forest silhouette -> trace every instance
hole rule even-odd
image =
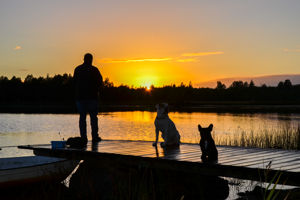
[[[144,87],[130,87],[126,85],[115,86],[107,77],[104,81],[104,87],[99,101],[100,107],[111,106],[151,106],[161,102],[167,102],[175,108],[192,107],[204,105],[300,105],[300,85],[292,85],[290,80],[281,81],[274,87],[264,85],[256,86],[252,80],[250,83],[241,81],[234,81],[228,88],[222,82],[217,82],[216,88],[194,88],[190,82],[189,86],[182,83],[179,85],[168,85],[161,87],[157,87],[151,86],[150,90]],[[75,101],[72,75],[68,74],[43,77],[36,77],[29,75],[23,80],[14,76],[10,79],[4,76],[0,76],[0,112],[31,112],[30,109],[34,112],[51,112],[51,107],[53,112],[75,112]],[[45,105],[49,108],[44,110]]]

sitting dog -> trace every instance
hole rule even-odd
[[[198,128],[201,137],[200,142],[200,146],[202,153],[201,160],[204,162],[210,161],[209,162],[218,160],[218,152],[216,148],[215,143],[212,137],[211,132],[213,128],[213,124],[210,124],[209,127],[205,128],[202,128],[199,123]]]
[[[156,146],[157,144],[159,133],[159,131],[163,134],[161,135],[164,141],[161,144],[162,147],[169,146],[178,146],[180,143],[180,135],[176,128],[176,127],[173,121],[169,118],[168,113],[168,104],[166,103],[156,104],[157,114],[154,124],[155,124],[156,139],[154,143],[153,142],[153,146]]]

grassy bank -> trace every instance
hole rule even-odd
[[[296,128],[286,127],[287,128],[269,130],[265,129],[255,133],[252,130],[249,134],[244,131],[240,133],[224,136],[215,135],[214,137],[216,144],[221,145],[237,146],[244,147],[249,147],[270,148],[287,149],[300,150],[300,125]]]

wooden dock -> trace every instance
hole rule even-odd
[[[95,160],[99,162],[107,160],[116,162],[119,164],[131,166],[142,166],[156,168],[175,170],[182,172],[194,173],[212,176],[220,176],[259,181],[269,181],[279,172],[281,175],[280,182],[290,185],[300,186],[300,151],[295,151],[271,149],[247,148],[238,147],[218,146],[219,159],[217,164],[205,163],[201,162],[201,151],[198,144],[181,144],[178,149],[164,149],[159,146],[156,148],[152,146],[152,142],[142,141],[131,141],[109,140],[104,140],[95,145],[89,142],[86,149],[73,149],[69,148],[57,149],[51,149],[51,145],[43,145],[21,146],[18,148],[31,149],[37,155],[61,157],[72,159],[91,160]],[[270,162],[270,169],[265,177],[266,167]]]

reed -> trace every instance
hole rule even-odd
[[[285,149],[296,150],[300,150],[300,125],[297,127],[285,127],[278,129],[269,130],[265,129],[260,130],[255,133],[251,131],[247,133],[246,131],[241,131],[237,133],[231,134],[215,134],[214,137],[216,144],[221,145],[235,146],[246,147],[271,148]]]

